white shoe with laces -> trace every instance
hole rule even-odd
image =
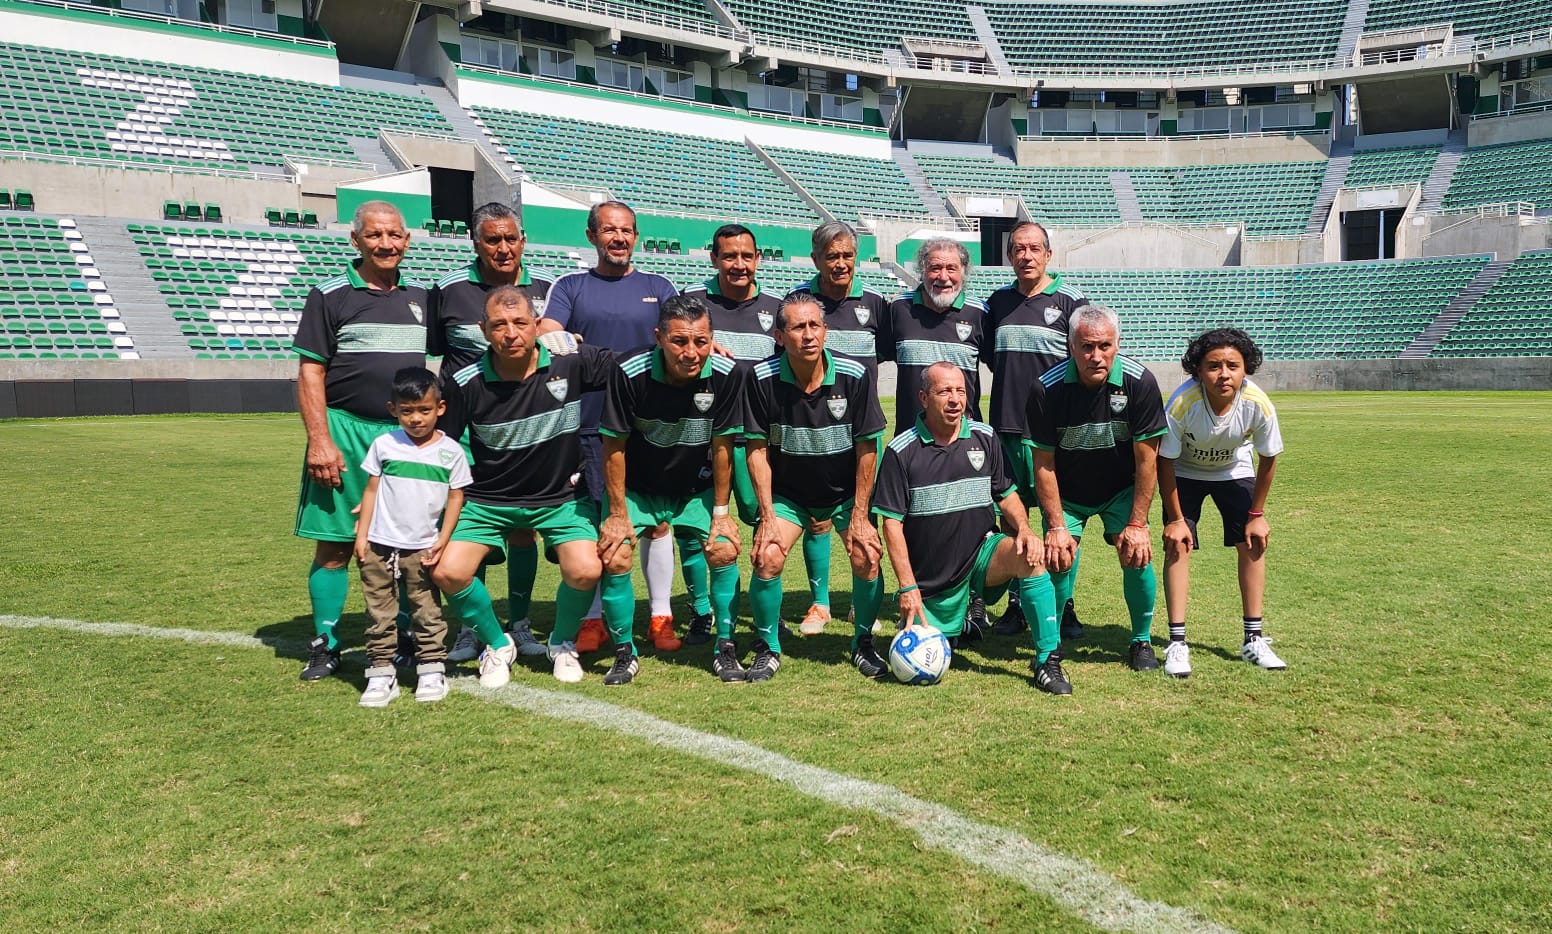
[[[480,641],[474,630],[468,627],[463,627],[452,649],[448,652],[447,659],[448,663],[462,663],[471,661],[478,657],[482,648]]]
[[[374,708],[385,707],[401,693],[394,674],[386,674],[370,677],[360,699],[360,706]]]
[[[1173,677],[1182,678],[1190,677],[1191,671],[1189,646],[1184,641],[1170,641],[1166,647],[1164,669],[1165,673]]]
[[[446,698],[449,692],[449,687],[443,673],[432,672],[419,675],[414,696],[417,703],[431,703],[440,701]]]
[[[1245,661],[1253,663],[1266,670],[1284,670],[1287,666],[1275,653],[1270,647],[1272,639],[1261,636],[1256,636],[1242,644],[1240,651],[1241,658]]]
[[[517,651],[514,645],[509,644],[498,649],[486,648],[480,657],[479,680],[481,686],[487,688],[499,688],[508,684],[511,678],[510,667],[516,657]]]
[[[547,645],[547,651],[553,663],[553,676],[562,683],[577,683],[583,680],[583,669],[580,662],[578,653],[573,642],[565,642],[558,645]]]

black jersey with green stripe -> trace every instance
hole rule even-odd
[[[981,543],[997,529],[998,504],[1015,486],[1006,467],[998,439],[990,425],[962,418],[958,435],[946,445],[938,445],[920,417],[886,446],[872,498],[873,513],[902,522],[912,570],[924,598],[949,589],[969,572]]]
[[[749,367],[717,354],[710,355],[698,375],[682,387],[669,383],[660,349],[654,345],[623,356],[612,372],[599,429],[602,435],[626,439],[626,488],[643,493],[679,497],[700,493],[711,485],[710,447],[713,436],[743,434],[744,394]]]
[[[587,496],[586,485],[579,482],[582,467],[581,430],[583,393],[606,388],[615,361],[611,352],[584,343],[574,354],[554,356],[540,345],[537,372],[524,380],[503,380],[495,370],[489,350],[479,360],[452,374],[444,390],[447,408],[438,425],[448,435],[457,439],[467,427],[473,459],[473,484],[464,491],[469,499],[486,504],[532,508],[555,505]]]
[[[1132,442],[1162,437],[1168,430],[1163,400],[1155,378],[1141,363],[1118,355],[1105,382],[1092,391],[1080,383],[1074,363],[1070,360],[1046,372],[1035,382],[1027,403],[1028,442],[1036,448],[1055,452],[1055,472],[1062,500],[1083,506],[1100,506],[1134,484],[1136,460]]]
[[[992,292],[987,301],[987,345],[993,350],[989,364],[994,376],[987,420],[1000,433],[1024,434],[1025,409],[1031,387],[1043,374],[1067,359],[1069,322],[1073,311],[1089,302],[1078,289],[1054,272],[1047,288],[1027,297],[1018,290],[1016,282]]]
[[[391,420],[387,410],[394,375],[400,368],[425,365],[427,340],[426,311],[428,300],[424,286],[401,274],[397,287],[388,291],[370,289],[353,264],[346,266],[344,274],[319,283],[308,294],[293,342],[294,353],[326,366],[325,396],[327,406],[375,421]]]
[[[909,428],[922,411],[918,395],[923,373],[933,363],[947,361],[959,367],[964,374],[967,397],[967,416],[980,420],[980,392],[979,365],[984,345],[985,305],[961,292],[949,310],[939,312],[924,305],[919,289],[903,293],[892,302],[879,333],[879,359],[896,361],[897,370],[895,427],[897,434]]]
[[[826,340],[827,348],[856,359],[867,367],[870,375],[876,380],[878,355],[877,334],[888,309],[888,300],[880,293],[863,285],[861,279],[854,277],[847,296],[839,300],[831,300],[822,293],[817,277],[792,288],[788,296],[801,294],[813,297],[823,309],[828,333]]]
[[[486,298],[497,286],[484,283],[479,276],[478,262],[448,273],[438,280],[429,293],[429,312],[428,355],[442,357],[442,374],[449,375],[478,360],[488,345],[480,326],[484,319]],[[526,265],[521,267],[516,285],[529,297],[536,317],[542,316],[546,299],[553,280],[542,274],[534,275]]]
[[[872,379],[860,361],[825,350],[824,359],[825,374],[819,387],[807,393],[798,384],[785,352],[755,365],[746,405],[745,430],[748,437],[767,439],[773,493],[806,508],[817,509],[839,505],[854,497],[856,485],[856,442],[881,436],[887,426]]]
[[[735,360],[752,363],[765,359],[777,351],[772,334],[776,313],[782,303],[776,296],[760,291],[757,284],[755,293],[750,299],[740,302],[722,295],[717,277],[711,277],[703,285],[684,290],[684,296],[698,298],[709,310],[716,344],[730,352]]]

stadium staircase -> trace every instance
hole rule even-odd
[[[1438,158],[1423,184],[1421,198],[1416,210],[1420,213],[1439,210],[1454,178],[1458,167],[1464,156],[1466,147],[1466,131],[1462,129],[1452,130],[1441,151]]]
[[[112,293],[117,310],[140,356],[147,359],[189,358],[189,345],[135,244],[128,233],[123,219],[76,217],[77,227],[90,248],[94,262]]]
[[[1351,142],[1340,141],[1334,137],[1321,187],[1317,194],[1305,232],[1306,236],[1318,236],[1323,234],[1336,196],[1345,183],[1352,158],[1353,148]]]
[[[905,144],[900,142],[893,142],[891,152],[892,158],[899,167],[912,188],[919,197],[931,216],[952,224],[954,216],[947,203],[932,186]]]
[[[1130,175],[1124,171],[1113,171],[1108,174],[1110,184],[1115,196],[1117,208],[1123,223],[1140,225],[1145,221],[1140,202],[1132,185]]]
[[[1349,0],[1348,6],[1339,38],[1335,59],[1340,68],[1352,60],[1359,39],[1363,35],[1370,4],[1369,0]]]
[[[1486,264],[1426,328],[1398,353],[1401,359],[1426,358],[1512,265],[1512,261],[1493,261]]]
[[[392,157],[383,147],[378,137],[372,139],[352,139],[348,141],[351,148],[356,157],[360,162],[372,166],[375,174],[386,174],[397,170],[396,164]]]
[[[986,50],[988,58],[999,75],[1011,75],[1011,70],[996,35],[995,30],[983,7],[976,5],[967,5],[966,10],[967,16],[977,35],[978,40]]]
[[[459,139],[476,145],[488,158],[491,164],[497,167],[511,180],[516,174],[511,153],[497,144],[481,123],[476,122],[471,113],[460,105],[449,90],[439,85],[423,85],[420,90],[438,109],[443,116],[452,126]]]

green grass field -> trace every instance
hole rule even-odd
[[[845,627],[789,643],[782,673],[768,685],[721,686],[710,673],[707,646],[645,659],[636,685],[605,689],[605,656],[590,656],[586,683],[562,689],[543,668],[519,665],[507,694],[457,690],[444,704],[358,708],[363,657],[347,653],[343,678],[300,684],[309,545],[290,537],[302,433],[296,417],[146,418],[0,422],[13,493],[0,504],[0,615],[183,628],[263,638],[265,649],[0,624],[0,692],[9,723],[0,740],[0,914],[9,929],[235,929],[1086,930],[1091,926],[1050,896],[932,846],[891,818],[817,799],[795,784],[533,709],[531,688],[601,701],[899,790],[1087,862],[1135,895],[1236,930],[1545,930],[1552,926],[1552,836],[1547,833],[1551,672],[1544,634],[1552,582],[1542,540],[1552,527],[1552,394],[1328,394],[1279,395],[1286,449],[1267,512],[1273,529],[1266,627],[1290,670],[1266,673],[1237,661],[1239,622],[1231,550],[1209,547],[1193,562],[1192,679],[1133,674],[1121,662],[1127,638],[1116,559],[1092,537],[1076,594],[1089,636],[1067,648],[1075,696],[1053,699],[1031,687],[1025,639],[994,638],[962,652],[944,683],[925,689],[865,682],[844,662]],[[353,587],[345,644],[360,646],[360,596]],[[833,580],[844,615],[848,574],[837,559]],[[554,609],[547,598],[535,605],[536,628],[546,629]],[[544,567],[538,594],[553,594],[554,569]]]

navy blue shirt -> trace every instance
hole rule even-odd
[[[679,294],[670,281],[657,274],[635,270],[622,277],[606,277],[594,269],[561,276],[551,287],[546,304],[544,317],[556,322],[569,332],[579,334],[585,343],[621,354],[653,343],[661,303]],[[582,433],[596,435],[604,404],[603,392],[589,392],[583,398]]]

